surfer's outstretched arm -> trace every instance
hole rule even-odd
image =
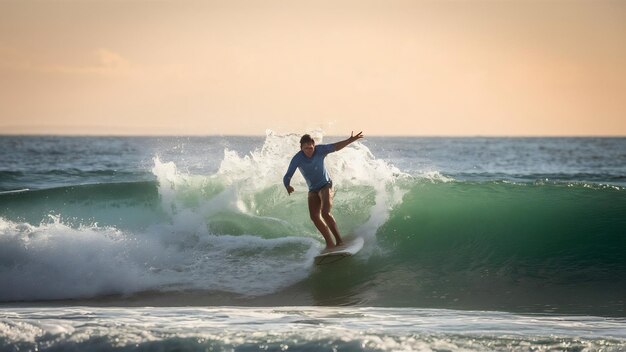
[[[348,139],[338,142],[334,144],[335,151],[338,151],[342,149],[353,142],[364,137],[360,131],[357,135],[352,134],[354,133],[352,132],[350,137]]]

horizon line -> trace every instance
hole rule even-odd
[[[239,137],[262,138],[267,136],[263,134],[225,134],[221,133],[209,134],[98,134],[76,133],[7,133],[0,132],[0,137],[91,137],[102,138],[106,137],[149,138],[174,137],[199,138],[214,137]],[[456,135],[437,134],[427,135],[425,134],[421,135],[417,134],[413,135],[391,134],[365,134],[364,139],[369,137],[376,138],[626,138],[626,134],[622,135],[581,135],[569,135],[565,134],[561,135],[554,134],[538,135],[508,135],[502,134],[484,135],[478,134]],[[344,137],[345,135],[329,134],[323,137]],[[298,134],[294,132],[285,134]]]

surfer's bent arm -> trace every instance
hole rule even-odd
[[[352,132],[351,135],[348,139],[338,142],[334,144],[334,151],[338,151],[342,149],[353,142],[359,139],[364,137],[360,131],[359,133],[355,135]]]
[[[291,161],[287,171],[284,176],[283,179],[283,183],[289,194],[293,192],[294,190],[292,186],[290,186],[290,181],[295,172],[297,168],[298,164],[296,160],[296,157],[294,156]]]

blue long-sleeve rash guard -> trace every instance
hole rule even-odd
[[[283,178],[283,182],[286,188],[290,185],[290,181],[296,169],[299,169],[305,179],[310,191],[316,191],[328,184],[331,180],[325,167],[324,162],[325,157],[330,153],[334,152],[335,148],[334,144],[323,144],[315,146],[314,155],[310,158],[306,157],[303,151],[299,151],[292,159],[286,173]]]

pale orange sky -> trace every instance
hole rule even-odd
[[[506,1],[367,1],[240,1],[5,1],[0,1],[0,134],[25,133],[76,134],[216,134],[263,135],[268,128],[280,132],[301,132],[321,127],[327,134],[347,135],[352,130],[362,130],[368,135],[525,135],[626,135],[626,1]]]

